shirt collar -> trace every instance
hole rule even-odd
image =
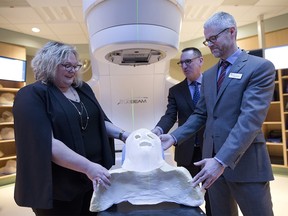
[[[203,77],[202,73],[201,73],[197,80],[196,80],[198,84],[200,84],[201,86],[202,81],[202,77]],[[188,78],[187,80],[188,86],[192,83]]]
[[[230,56],[225,60],[227,61],[232,65],[237,59],[240,55],[242,51],[239,47],[236,51],[237,52],[235,52]]]

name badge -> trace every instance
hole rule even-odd
[[[229,76],[229,78],[236,79],[241,79],[242,78],[242,74],[236,73],[230,73]]]

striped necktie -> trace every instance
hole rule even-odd
[[[217,92],[218,92],[224,79],[226,74],[226,71],[227,67],[231,64],[227,61],[222,61],[221,63],[220,70],[220,74],[217,81]]]

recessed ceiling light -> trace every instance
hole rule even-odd
[[[33,26],[32,31],[36,33],[40,32],[40,29],[38,28],[34,27]]]

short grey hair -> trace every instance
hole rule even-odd
[[[217,12],[207,20],[204,24],[204,29],[210,28],[210,27],[214,26],[225,29],[226,28],[234,27],[237,32],[237,26],[236,22],[234,18],[231,14],[224,12]]]
[[[79,56],[76,50],[76,48],[70,45],[58,42],[57,42],[52,41],[47,43],[39,50],[38,51],[35,56],[32,60],[31,65],[34,72],[35,79],[39,81],[39,80],[45,83],[51,82],[54,83],[56,73],[58,65],[59,65],[65,62],[68,58],[69,54],[74,54],[77,60],[79,61]],[[77,87],[82,85],[82,79],[78,72],[77,71],[76,76],[73,85]]]

